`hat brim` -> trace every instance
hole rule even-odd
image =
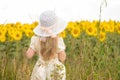
[[[68,23],[63,20],[59,18],[58,19],[57,23],[53,24],[55,25],[49,26],[51,27],[50,30],[53,34],[54,35],[56,35],[60,33],[66,28],[67,24]],[[36,35],[46,37],[48,37],[52,35],[40,28],[43,27],[39,25],[36,27],[35,28],[33,31]]]

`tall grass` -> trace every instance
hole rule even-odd
[[[107,33],[107,36],[105,41],[104,42],[100,42],[97,38],[90,36],[89,37],[86,33],[82,32],[80,37],[76,38],[74,38],[70,35],[69,35],[64,39],[66,46],[66,50],[67,58],[65,64],[66,68],[66,72],[67,80],[120,80],[120,35],[117,33]],[[28,59],[26,58],[25,53],[28,47],[30,42],[30,38],[28,38],[24,37],[21,41],[7,41],[3,43],[0,43],[0,80],[30,80],[30,76],[35,63],[37,59],[37,55],[35,55],[32,59]]]
[[[94,38],[95,37],[90,37],[83,33],[82,33],[81,37],[77,39],[69,38],[68,37],[65,41],[67,45],[67,59],[66,63],[67,73],[67,80],[120,80],[120,35],[116,34],[112,34],[108,33],[108,35],[107,40],[103,42],[98,42],[100,41]]]

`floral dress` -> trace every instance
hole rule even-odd
[[[33,69],[31,76],[31,80],[66,80],[66,72],[64,64],[59,61],[57,57],[48,61],[44,61],[42,58],[41,54],[39,53],[40,51],[39,52],[40,48],[40,38],[36,36],[33,36],[31,39],[30,47],[36,52],[40,54],[38,54],[39,56],[39,58],[36,63]],[[65,49],[65,46],[62,38],[59,38],[58,41],[58,55],[59,53],[59,52]]]

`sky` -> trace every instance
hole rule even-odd
[[[54,10],[58,16],[62,18],[66,21],[73,21],[88,20],[92,21],[93,20],[98,20],[100,15],[100,7],[101,3],[105,0],[0,0],[0,23],[14,23],[18,21],[24,23],[30,23],[34,21],[39,20],[39,16],[41,13],[42,12],[48,10]],[[101,15],[101,20],[108,20],[110,19],[115,20],[119,20],[120,22],[120,0],[106,0],[107,2],[107,6],[105,6],[105,3],[103,3]]]

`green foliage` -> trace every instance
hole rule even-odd
[[[76,38],[74,38],[70,35],[69,35],[64,39],[66,46],[66,50],[67,58],[65,64],[66,68],[66,72],[67,80],[120,80],[120,35],[116,33],[107,33],[107,36],[105,41],[103,42],[101,42],[94,37],[88,36],[86,33],[82,32],[80,37]],[[30,80],[30,76],[35,63],[37,59],[37,55],[36,55],[31,59],[27,59],[25,55],[25,53],[28,47],[30,42],[30,38],[28,38],[24,36],[24,37],[21,41],[17,41],[0,43],[0,80]]]
[[[103,42],[101,42],[93,37],[88,36],[84,33],[82,33],[81,37],[77,39],[74,39],[69,36],[65,39],[65,41],[67,45],[67,58],[66,62],[67,74],[67,80],[119,80],[120,78],[120,67],[119,69],[120,63],[120,35],[115,33],[116,34],[110,33],[106,34],[108,35],[107,39]]]

